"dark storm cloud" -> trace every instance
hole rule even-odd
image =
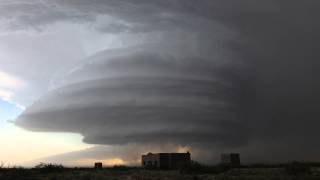
[[[29,108],[17,121],[17,125],[34,130],[60,131],[81,133],[86,143],[102,144],[152,143],[156,137],[158,142],[167,143],[174,142],[182,145],[219,143],[231,145],[246,143],[246,129],[236,117],[237,104],[235,102],[239,92],[235,83],[242,80],[240,76],[229,77],[233,73],[239,73],[220,67],[216,67],[211,61],[200,59],[176,59],[169,56],[163,57],[153,54],[139,53],[131,54],[101,61],[90,61],[79,69],[68,74],[67,79],[71,81],[67,85],[52,92]],[[234,137],[233,133],[239,131],[241,135]]]
[[[153,1],[130,1],[126,0],[118,1],[111,0],[107,1],[93,1],[75,0],[63,1],[59,0],[47,1],[33,1],[31,2],[20,0],[14,1],[5,1],[0,4],[0,17],[7,20],[6,27],[12,29],[18,29],[31,28],[38,29],[57,22],[94,22],[97,18],[102,16],[102,20],[101,24],[94,25],[99,30],[103,32],[115,33],[122,32],[146,32],[158,30],[168,30],[168,28],[181,27],[203,26],[207,28],[211,28],[205,24],[207,24],[206,19],[198,18],[198,16],[189,15],[185,10],[194,5],[199,5],[196,3],[185,3],[182,1],[165,1],[161,2]],[[185,8],[180,9],[181,4],[185,4]]]
[[[320,38],[318,17],[320,2],[315,0],[305,1],[286,0],[272,1],[255,1],[251,0],[239,1],[206,0],[202,1],[123,1],[55,1],[59,6],[95,16],[106,15],[115,19],[109,23],[96,25],[101,32],[120,32],[136,33],[159,32],[159,48],[150,50],[147,45],[144,51],[134,52],[125,50],[110,58],[107,54],[102,54],[94,61],[90,59],[65,76],[63,84],[30,107],[17,119],[16,124],[29,129],[41,131],[58,131],[77,132],[83,134],[85,142],[99,144],[148,143],[155,140],[164,143],[170,142],[178,144],[202,147],[208,145],[236,148],[240,151],[252,154],[253,159],[263,160],[255,155],[269,149],[272,154],[282,160],[293,158],[303,159],[311,156],[320,148],[315,139],[320,135],[317,129],[319,125],[319,74],[318,70],[320,54],[317,49]],[[231,32],[217,38],[216,34],[221,31]],[[301,146],[301,155],[294,148]]]
[[[132,165],[140,165],[140,156],[144,153],[148,153],[148,150],[154,152],[180,151],[183,147],[170,144],[162,144],[161,146],[147,145],[143,145],[131,144],[133,145],[117,146],[109,146],[101,145],[90,148],[83,150],[57,155],[46,157],[29,162],[26,164],[36,164],[39,162],[62,163],[65,165],[69,165],[74,166],[75,163],[83,161],[87,161],[87,163],[82,163],[88,166],[88,162],[90,163],[96,161],[102,161],[110,159],[119,159],[123,160],[125,164]]]
[[[4,1],[0,2],[0,20],[5,22],[3,25],[5,29],[12,30],[30,29],[34,29],[38,30],[50,24],[64,20],[77,21],[86,21],[91,19],[88,15],[76,12],[69,9],[66,9],[57,5],[50,1],[38,1],[40,0],[30,1],[18,0],[8,1]]]
[[[251,19],[250,15],[268,15],[269,12],[278,10],[278,3],[265,1],[257,3],[251,0],[247,0],[240,2],[236,0],[232,0],[227,2],[222,0],[202,0],[201,2],[180,0],[165,0],[161,1],[157,0],[150,1],[146,0],[122,0],[118,1],[114,0],[97,0],[93,1],[79,0],[70,0],[66,1],[62,0],[38,0],[30,2],[23,0],[16,0],[14,1],[5,1],[1,3],[1,17],[8,20],[7,25],[13,29],[22,29],[27,27],[40,28],[46,25],[58,22],[89,22],[100,31],[113,33],[126,32],[132,33],[139,32],[143,33],[153,31],[166,31],[174,29],[193,29],[198,32],[203,31],[210,32],[215,23],[220,23],[221,20],[225,24],[229,22],[231,26],[238,21],[243,21],[239,15],[246,16]],[[97,20],[99,24],[91,23]],[[99,18],[102,18],[100,23]]]

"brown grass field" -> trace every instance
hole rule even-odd
[[[317,167],[304,164],[295,164],[289,164],[276,167],[277,166],[256,166],[236,168],[221,168],[217,166],[208,167],[204,168],[204,167],[189,168],[181,170],[173,170],[169,171],[159,170],[147,170],[139,168],[129,167],[113,167],[96,170],[92,168],[65,168],[61,166],[44,166],[36,168],[27,169],[21,168],[0,168],[0,180],[313,180],[320,179],[320,169]]]

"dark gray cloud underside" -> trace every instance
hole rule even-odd
[[[57,7],[52,10],[72,9],[82,20],[87,21],[83,17],[95,17],[107,15],[117,19],[110,23],[100,24],[96,28],[102,33],[128,33],[132,35],[148,34],[150,40],[158,36],[159,43],[151,48],[147,39],[144,45],[134,48],[120,50],[114,53],[101,52],[77,66],[75,71],[70,71],[63,76],[61,85],[56,89],[30,107],[17,119],[16,124],[32,130],[74,132],[83,134],[85,142],[97,144],[124,144],[137,143],[146,144],[156,140],[161,144],[168,142],[202,148],[206,146],[213,146],[252,153],[252,159],[262,159],[256,156],[268,150],[284,161],[291,156],[300,159],[309,158],[315,153],[309,148],[320,149],[315,140],[318,136],[320,91],[319,80],[320,75],[318,70],[320,54],[317,48],[320,41],[320,23],[318,22],[320,2],[315,0],[303,1],[294,0],[262,1],[257,2],[252,0],[238,1],[207,0],[199,1],[172,0],[134,1],[125,0],[120,1],[52,1]],[[36,16],[32,8],[23,7],[19,11],[26,11],[31,17]],[[58,20],[73,21],[74,18],[65,17]],[[19,24],[30,23],[23,19],[18,19]],[[301,147],[301,155],[294,150],[297,146]],[[223,37],[216,38],[217,33]]]

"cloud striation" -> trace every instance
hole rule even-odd
[[[316,50],[319,40],[319,22],[314,21],[319,15],[316,7],[320,5],[318,1],[290,1],[286,0],[257,2],[251,0],[226,2],[221,0],[185,1],[180,0],[160,1],[111,1],[58,1],[52,1],[60,8],[72,9],[82,21],[87,21],[85,17],[112,17],[112,22],[104,24],[97,21],[95,28],[101,33],[144,35],[143,41],[140,46],[100,52],[86,59],[65,73],[57,81],[56,88],[29,107],[16,121],[16,125],[35,131],[75,132],[84,135],[84,142],[95,144],[120,145],[141,144],[174,144],[204,150],[209,147],[216,150],[235,150],[246,153],[245,157],[254,161],[270,159],[263,152],[270,152],[277,161],[292,159],[315,160],[315,150],[319,150],[320,146],[316,144],[316,138],[320,135],[317,129],[319,116],[318,110],[319,98],[318,71],[320,53]],[[74,21],[74,17],[65,16],[64,21]],[[22,24],[28,22],[18,19]],[[32,9],[25,9],[32,14]],[[299,146],[301,151],[295,150]]]

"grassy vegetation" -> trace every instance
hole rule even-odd
[[[40,164],[34,168],[27,169],[16,167],[9,168],[3,167],[0,168],[0,179],[3,180],[163,180],[161,179],[170,180],[293,180],[311,180],[320,179],[320,169],[316,164],[295,162],[287,164],[275,165],[264,165],[262,164],[258,165],[244,166],[236,168],[232,168],[223,166],[205,166],[194,162],[191,166],[182,168],[181,170],[172,171],[152,170],[146,170],[139,168],[120,166],[111,167],[100,170],[96,170],[92,168],[66,168],[60,165],[50,164]]]

